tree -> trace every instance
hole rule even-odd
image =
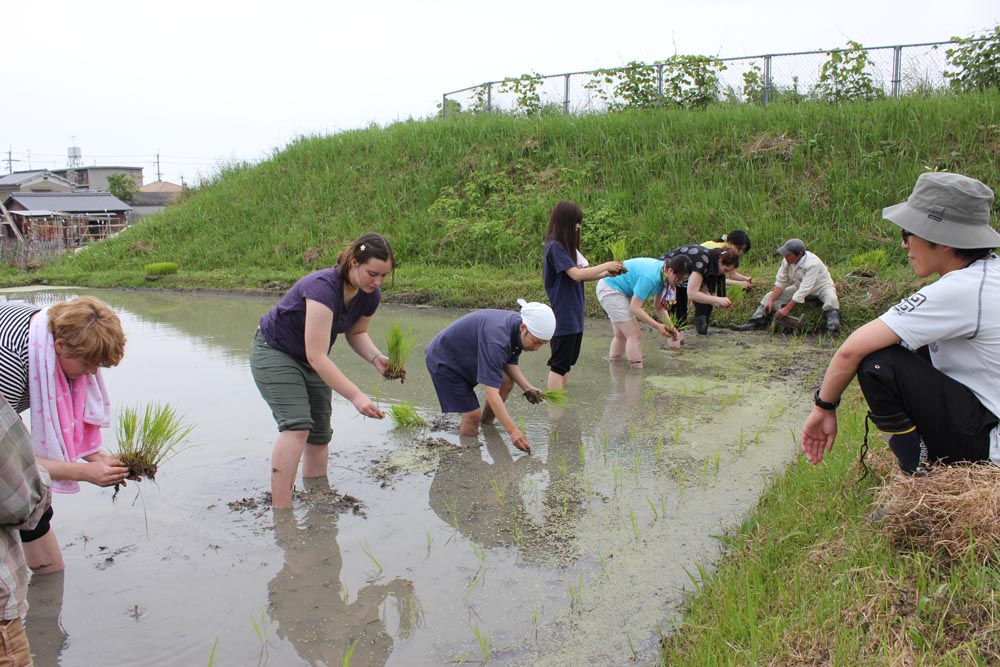
[[[138,189],[136,182],[130,177],[123,173],[116,173],[108,176],[107,179],[109,192],[114,196],[120,200],[127,203],[133,198]]]

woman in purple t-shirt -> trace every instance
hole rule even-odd
[[[289,509],[299,461],[303,461],[303,477],[322,477],[326,475],[329,443],[331,438],[332,390],[348,399],[362,415],[380,419],[385,416],[377,405],[342,373],[328,356],[337,335],[343,334],[351,348],[383,374],[387,370],[388,358],[379,351],[367,332],[369,321],[380,303],[380,285],[395,268],[392,251],[384,236],[371,233],[362,236],[340,255],[336,266],[318,271],[301,278],[261,320],[252,345],[251,371],[261,395],[268,404],[278,425],[279,435],[273,450],[271,480],[272,504],[275,509]]]

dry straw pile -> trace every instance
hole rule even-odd
[[[1000,561],[1000,467],[989,464],[934,466],[928,475],[920,476],[896,475],[876,492],[876,504],[885,507],[885,516],[877,526],[898,542],[929,554],[935,554],[947,564],[970,556],[982,564]]]

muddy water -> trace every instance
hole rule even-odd
[[[115,407],[167,401],[197,426],[185,450],[163,466],[156,482],[131,485],[112,503],[111,491],[90,486],[77,495],[56,497],[54,525],[68,565],[64,574],[35,577],[30,587],[29,634],[38,665],[206,665],[331,665],[349,664],[419,666],[466,660],[503,666],[653,663],[658,632],[672,622],[691,577],[719,555],[718,535],[737,524],[755,502],[769,478],[796,456],[795,436],[808,410],[811,370],[829,355],[808,341],[715,331],[708,337],[691,337],[683,350],[665,350],[647,336],[645,371],[632,371],[606,361],[610,329],[605,321],[588,322],[581,364],[572,372],[568,407],[547,409],[512,397],[510,407],[534,448],[531,457],[514,450],[504,432],[488,426],[478,438],[459,438],[455,420],[442,420],[423,362],[422,345],[461,312],[384,306],[373,321],[373,338],[384,346],[384,332],[393,321],[412,326],[418,342],[405,384],[385,382],[341,341],[334,347],[333,360],[383,405],[411,401],[432,425],[416,430],[362,417],[336,396],[329,482],[304,489],[291,512],[273,513],[265,502],[275,427],[249,376],[248,353],[256,321],[276,299],[90,290],[120,313],[129,339],[125,360],[104,375]],[[545,350],[521,357],[528,379],[543,387],[547,371]],[[57,290],[5,293],[0,297],[47,304],[79,292]]]

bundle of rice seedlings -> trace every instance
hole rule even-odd
[[[398,427],[421,427],[426,425],[426,421],[417,411],[413,403],[403,402],[397,404],[393,404],[389,409],[390,416]]]
[[[957,464],[948,466],[935,466],[924,476],[898,475],[876,491],[876,502],[883,508],[878,526],[898,542],[936,556],[945,565],[969,556],[985,565],[1000,558],[1000,497],[1000,468],[991,464]]]
[[[611,254],[612,260],[623,262],[628,258],[627,251],[627,242],[625,238],[620,238],[608,242],[607,245],[608,252]],[[628,272],[627,269],[623,265],[620,275]]]
[[[399,323],[394,323],[387,332],[386,337],[389,361],[387,370],[384,374],[385,379],[400,379],[401,383],[405,382],[406,375],[405,364],[415,345],[415,338],[412,333],[412,327],[404,332]]]
[[[126,407],[119,413],[116,431],[119,450],[117,456],[129,469],[129,477],[154,479],[160,465],[177,453],[177,445],[190,434],[195,425],[184,424],[170,405],[151,404],[146,406],[142,411],[135,407]],[[113,500],[116,496],[120,485],[116,485]]]
[[[555,389],[549,389],[541,392],[541,398],[545,401],[557,406],[564,406],[567,402],[567,390],[564,388],[559,388]]]

